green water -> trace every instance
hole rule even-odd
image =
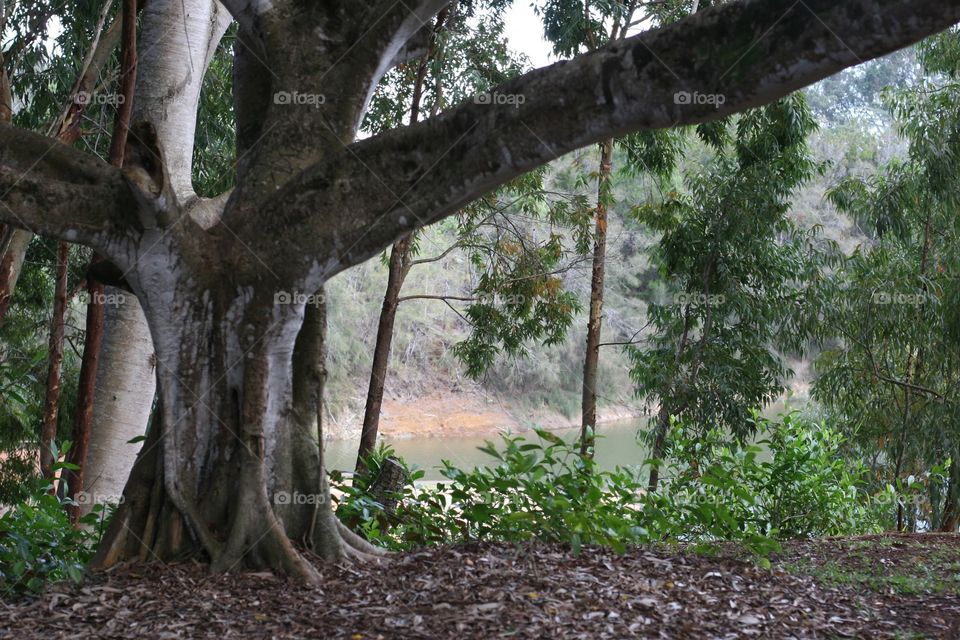
[[[500,444],[499,436],[495,434],[481,437],[455,437],[398,439],[384,438],[406,462],[425,470],[425,480],[443,480],[438,470],[442,460],[448,460],[461,469],[472,469],[480,465],[492,465],[495,461],[488,455],[478,450],[488,439]],[[601,424],[597,430],[596,461],[602,469],[610,470],[617,466],[626,467],[640,465],[646,460],[649,449],[638,441],[638,432],[649,427],[647,417],[631,420]],[[328,468],[349,471],[354,469],[358,440],[338,440],[325,443],[325,460]],[[774,418],[787,408],[783,399],[767,407],[762,414],[768,418]],[[579,437],[579,427],[552,431],[571,443]],[[537,441],[536,434],[531,431],[519,433],[529,440]]]
[[[483,464],[492,464],[493,458],[477,449],[487,440],[499,441],[499,436],[492,435],[483,437],[445,437],[441,438],[385,439],[406,462],[416,465],[425,471],[425,480],[442,480],[437,468],[443,460],[450,460],[455,466],[465,469],[471,469]],[[611,469],[617,466],[640,465],[646,458],[647,448],[638,442],[637,436],[640,429],[646,428],[646,419],[601,424],[597,430],[596,460],[603,469]],[[325,459],[329,469],[353,470],[358,443],[355,439],[325,442]],[[552,431],[556,434],[571,442],[578,438],[579,428]],[[523,436],[536,442],[536,433],[523,431]]]

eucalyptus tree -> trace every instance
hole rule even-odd
[[[911,85],[889,91],[887,104],[909,146],[907,156],[890,162],[872,175],[846,177],[828,194],[838,208],[854,217],[871,236],[823,286],[823,339],[829,342],[817,361],[818,376],[813,394],[854,441],[859,454],[871,463],[877,480],[902,487],[910,476],[921,478],[936,465],[951,461],[946,486],[930,483],[925,520],[945,530],[956,531],[960,520],[960,409],[954,393],[960,379],[960,324],[956,321],[960,295],[957,212],[960,205],[957,174],[960,169],[960,93],[955,82],[960,74],[960,37],[955,30],[923,43],[918,54],[925,74]],[[908,511],[902,502],[896,504],[896,522],[899,530],[918,517],[915,503]]]
[[[614,203],[611,178],[613,171],[614,139],[609,137],[599,142],[598,168],[595,173],[596,200],[593,218],[593,243],[588,317],[581,392],[581,427],[580,444],[582,453],[592,455],[597,417],[597,390],[606,265],[606,244],[609,209]],[[545,36],[551,42],[554,54],[565,57],[573,56],[585,49],[592,51],[603,45],[623,39],[634,20],[638,5],[635,0],[592,3],[588,0],[547,0],[539,10],[543,20]]]
[[[554,54],[564,57],[573,56],[585,49],[591,51],[602,45],[624,39],[631,30],[645,24],[664,25],[696,12],[701,6],[699,0],[673,0],[657,3],[644,3],[633,0],[616,0],[597,2],[586,0],[545,0],[538,10],[542,18],[546,38],[551,42]],[[615,148],[631,145],[623,138],[609,137],[598,144],[597,169],[588,175],[595,183],[596,194],[593,221],[593,241],[588,314],[581,386],[581,453],[592,456],[597,418],[598,379],[606,274],[606,250],[610,211],[616,204],[613,181]],[[627,165],[621,168],[624,173],[638,175],[645,168],[634,163],[642,157],[627,148]],[[673,96],[674,101],[682,101],[689,92],[679,91]]]
[[[648,308],[650,331],[642,346],[630,348],[638,394],[648,402],[660,404],[654,421],[650,490],[657,489],[659,465],[671,419],[676,418],[695,429],[724,429],[740,437],[751,434],[751,411],[780,397],[789,373],[781,353],[802,351],[812,332],[808,296],[810,286],[820,278],[823,257],[816,245],[815,231],[798,230],[788,217],[792,194],[822,168],[812,159],[805,140],[816,127],[802,94],[797,93],[762,108],[698,127],[698,136],[715,154],[705,167],[688,167],[684,187],[667,190],[663,201],[638,208],[639,219],[661,236],[653,258],[662,279]],[[683,147],[666,135],[660,152],[666,168]]]
[[[374,550],[337,524],[330,507],[313,427],[318,399],[309,386],[320,364],[314,357],[318,335],[305,302],[277,304],[277,291],[315,292],[333,275],[376,254],[409,231],[448,216],[494,188],[573,149],[632,131],[708,121],[774,100],[845,67],[909,44],[960,20],[960,2],[923,0],[812,1],[786,9],[774,0],[750,0],[712,8],[675,24],[616,42],[562,64],[526,73],[495,88],[490,95],[526,97],[522,105],[493,100],[470,100],[415,125],[354,141],[370,96],[385,72],[400,61],[415,57],[433,16],[447,3],[440,0],[362,3],[230,0],[224,4],[239,25],[234,62],[234,108],[237,132],[236,188],[222,199],[194,198],[183,150],[192,148],[197,98],[167,103],[166,108],[185,112],[178,126],[134,125],[123,169],[116,169],[82,152],[17,127],[0,126],[1,221],[90,246],[107,256],[123,273],[143,307],[156,351],[161,406],[96,559],[100,565],[135,557],[170,559],[197,552],[218,570],[260,565],[315,581],[321,576],[294,547],[297,541],[312,543],[323,557],[365,556]],[[152,45],[149,32],[180,39],[187,24],[190,42],[166,59],[179,67],[193,61],[191,80],[199,76],[212,42],[219,37],[219,5],[187,0],[147,3],[143,14],[141,55]],[[690,90],[725,95],[724,105],[679,102],[673,94]]]

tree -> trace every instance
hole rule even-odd
[[[945,531],[956,531],[960,520],[960,414],[953,394],[960,379],[957,315],[960,291],[957,276],[957,173],[960,168],[960,146],[958,142],[960,94],[955,84],[960,66],[960,35],[955,29],[923,44],[918,53],[925,74],[911,85],[888,92],[886,103],[908,145],[908,154],[881,167],[871,176],[847,176],[828,193],[837,208],[853,216],[871,236],[822,284],[822,339],[828,344],[817,360],[818,378],[812,391],[836,422],[849,434],[859,454],[869,462],[879,483],[905,487],[910,477],[920,478],[950,459],[945,487],[930,482],[926,520]],[[896,503],[896,528],[901,531],[919,518],[917,504]]]
[[[810,156],[806,138],[816,127],[802,94],[797,93],[759,109],[750,110],[736,118],[698,126],[697,135],[716,155],[705,167],[689,167],[682,188],[671,188],[668,178],[663,202],[638,208],[639,219],[661,235],[653,260],[663,280],[653,290],[661,295],[647,307],[651,332],[642,347],[630,348],[638,394],[649,403],[660,403],[653,425],[649,489],[656,490],[670,422],[674,417],[702,432],[717,430],[742,438],[752,434],[750,412],[780,397],[789,373],[781,354],[802,352],[811,333],[806,292],[819,278],[823,259],[816,247],[816,233],[798,230],[787,216],[795,191],[821,169]],[[660,154],[675,157],[682,150],[669,139],[659,141],[665,148]]]
[[[443,1],[349,3],[230,0],[225,4],[240,26],[235,54],[234,101],[238,141],[236,187],[228,197],[203,205],[208,217],[194,212],[198,201],[177,191],[190,183],[190,167],[179,150],[192,147],[196,100],[181,108],[188,112],[175,132],[140,122],[132,127],[122,170],[15,126],[0,126],[0,193],[4,193],[0,221],[96,248],[122,271],[143,307],[156,349],[161,405],[95,562],[102,565],[137,556],[166,559],[202,553],[218,571],[243,566],[268,567],[316,582],[320,574],[295,550],[294,541],[312,542],[322,557],[363,556],[375,551],[335,522],[314,432],[318,399],[309,386],[320,363],[312,357],[317,331],[305,303],[276,304],[278,290],[314,293],[333,275],[376,254],[411,230],[441,219],[499,185],[570,150],[630,131],[709,121],[776,99],[838,70],[914,42],[960,19],[960,2],[865,0],[850,3],[816,0],[786,11],[774,0],[754,0],[715,8],[670,26],[605,46],[565,64],[536,70],[498,86],[491,96],[525,96],[523,105],[497,98],[465,103],[420,123],[354,142],[369,96],[387,69],[413,54]],[[179,39],[183,23],[208,27],[199,52],[193,39],[172,62],[208,50],[213,34],[210,6],[200,0],[183,1],[189,8],[172,29],[170,4],[150,2],[144,10],[141,61],[160,34]],[[676,104],[674,93],[691,89],[725,96],[724,104]]]

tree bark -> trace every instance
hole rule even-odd
[[[1,325],[9,309],[17,282],[21,273],[23,264],[29,244],[34,234],[22,229],[12,227],[8,227],[0,241],[0,281],[0,323]]]
[[[409,269],[408,258],[411,236],[406,236],[393,245],[390,256],[387,287],[385,293],[379,320],[360,440],[355,468],[357,474],[366,471],[364,460],[374,451],[378,434],[379,421],[386,378],[390,357],[395,320],[402,286]]]
[[[592,456],[595,440],[594,434],[597,420],[597,379],[602,322],[603,307],[607,221],[608,213],[607,208],[613,157],[613,139],[607,139],[601,145],[600,167],[598,174],[597,199],[594,240],[589,316],[587,330],[582,389],[582,412],[580,446],[581,454]]]
[[[89,512],[95,504],[118,502],[136,457],[138,446],[129,441],[145,434],[155,395],[156,377],[152,342],[144,315],[132,294],[112,287],[105,287],[104,324],[94,389],[88,444],[85,457],[81,462],[81,476],[74,489],[83,491],[84,498],[79,509],[80,517]],[[135,305],[134,309],[124,308],[128,305]]]
[[[666,438],[669,428],[670,414],[665,403],[661,398],[661,407],[658,413],[658,417],[651,450],[651,458],[658,460],[662,460],[665,452]],[[648,482],[648,493],[655,493],[658,487],[660,464],[656,462],[651,465]]]
[[[956,450],[951,458],[945,502],[939,525],[939,531],[949,533],[956,533],[960,524],[960,450]]]
[[[67,457],[67,462],[77,466],[78,470],[65,470],[66,494],[75,501],[83,487],[83,477],[90,440],[96,378],[98,369],[104,322],[104,310],[102,302],[104,295],[104,286],[92,278],[88,278],[87,287],[88,300],[86,317],[84,347],[78,383],[77,400],[71,438],[72,445]],[[77,505],[71,505],[66,509],[75,523],[80,516],[80,511]]]
[[[44,407],[42,418],[40,449],[40,462],[41,474],[48,479],[53,479],[53,461],[52,446],[56,439],[61,391],[61,369],[63,357],[67,295],[69,255],[69,245],[63,242],[58,243],[54,303],[50,326],[48,366]]]
[[[211,3],[194,0],[185,7],[149,7],[145,8],[144,55],[138,61],[134,46],[124,48],[124,94],[136,98],[124,100],[125,111],[119,112],[111,148],[112,162],[123,164],[128,146],[135,157],[150,153],[141,140],[133,139],[130,146],[126,144],[130,120],[151,122],[168,161],[166,173],[175,196],[189,206],[198,203],[191,183],[193,133],[196,119],[196,102],[204,75],[191,68],[196,62],[204,72],[226,26],[222,11],[218,13]],[[136,295],[108,287],[101,351],[101,363],[96,375],[91,418],[92,428],[84,461],[83,485],[84,499],[78,513],[84,516],[95,504],[118,501],[136,457],[137,447],[128,441],[144,434],[152,411],[156,392],[155,356],[149,326]],[[157,14],[182,25],[177,37],[156,27]],[[136,34],[127,32],[124,25],[124,42],[131,42]],[[126,11],[136,12],[136,6],[125,6]],[[182,14],[184,8],[191,19],[187,21]]]

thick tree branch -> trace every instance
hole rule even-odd
[[[111,250],[113,241],[142,229],[142,224],[137,215],[147,203],[142,194],[132,185],[120,169],[112,167],[95,157],[44,136],[5,124],[0,124],[0,221],[37,233],[73,242],[85,244],[104,251]]]
[[[709,8],[675,24],[617,42],[569,61],[533,71],[495,88],[490,99],[470,101],[435,118],[356,143],[309,168],[276,193],[264,208],[294,250],[302,249],[301,255],[318,256],[338,251],[338,263],[299,265],[329,274],[365,260],[411,229],[436,221],[510,179],[577,148],[632,131],[700,123],[768,103],[845,68],[906,46],[960,21],[960,0],[811,0],[793,4],[775,0],[748,0]],[[230,226],[255,244],[261,234],[260,220],[238,220]],[[351,211],[351,216],[331,226],[329,211]]]

